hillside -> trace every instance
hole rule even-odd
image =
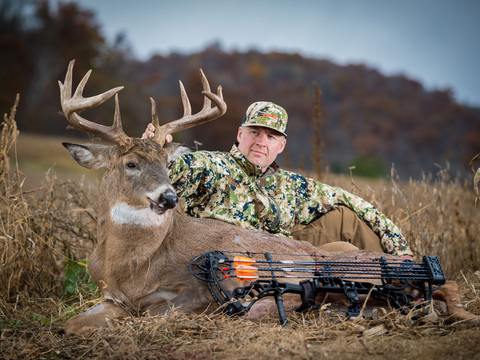
[[[301,161],[310,168],[312,151],[320,151],[317,144],[312,145],[312,120],[314,113],[314,81],[320,89],[321,136],[325,144],[325,155],[332,168],[346,170],[352,161],[382,165],[387,172],[392,164],[406,176],[419,176],[422,170],[435,172],[436,164],[444,167],[448,161],[454,169],[462,169],[480,148],[480,109],[467,107],[455,102],[449,90],[426,91],[420,83],[402,76],[385,76],[375,70],[362,65],[341,66],[326,60],[305,58],[297,54],[248,52],[244,53],[226,53],[217,46],[213,46],[200,53],[188,55],[173,54],[167,57],[155,56],[145,63],[137,63],[134,80],[148,94],[159,100],[161,116],[167,121],[174,114],[181,115],[177,79],[182,79],[186,85],[196,109],[200,109],[198,67],[203,68],[213,87],[221,83],[229,109],[225,118],[196,129],[183,138],[190,142],[196,139],[209,149],[229,150],[246,108],[253,101],[267,99],[285,106],[290,117],[287,149],[291,163],[295,164]],[[172,111],[173,104],[177,104],[176,109]]]

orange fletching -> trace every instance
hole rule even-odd
[[[255,263],[255,260],[247,257],[236,256],[234,259],[234,266],[235,268],[240,265],[251,265]]]
[[[244,265],[240,264],[242,265],[238,265],[235,269],[236,274],[239,281],[246,281],[259,278],[258,277],[258,275],[255,271],[258,269],[256,268],[248,265]]]

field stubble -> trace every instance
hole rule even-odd
[[[0,358],[21,358],[210,359],[226,358],[243,359],[254,357],[303,359],[314,358],[334,359],[385,358],[395,354],[395,358],[447,359],[480,358],[480,329],[466,324],[447,325],[434,313],[421,323],[412,321],[412,317],[379,310],[374,315],[358,321],[345,321],[326,309],[308,314],[289,314],[290,329],[281,328],[275,315],[256,323],[240,318],[229,318],[220,314],[185,315],[175,309],[162,316],[109,320],[109,326],[88,337],[66,336],[63,331],[65,320],[97,302],[99,291],[89,282],[84,261],[96,244],[96,218],[94,207],[99,177],[86,178],[82,172],[72,175],[69,163],[55,157],[61,152],[50,148],[49,143],[58,146],[55,139],[42,142],[40,137],[28,137],[29,149],[24,146],[16,128],[14,107],[1,125],[0,153],[1,203],[0,234]],[[475,206],[475,195],[472,180],[452,176],[447,169],[439,169],[438,174],[426,175],[420,180],[399,180],[392,168],[391,179],[373,181],[326,174],[321,181],[351,190],[380,208],[402,229],[417,257],[426,254],[439,256],[448,278],[459,282],[462,298],[467,309],[480,316],[480,209]],[[41,181],[27,183],[21,169],[35,178],[43,170],[27,168],[29,163],[39,164],[40,158],[49,167],[48,160],[59,165],[62,171],[44,170]]]

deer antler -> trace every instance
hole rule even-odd
[[[151,97],[152,109],[152,122],[155,127],[155,134],[153,140],[162,145],[165,143],[165,137],[167,134],[171,134],[202,124],[215,119],[226,113],[227,106],[223,98],[222,89],[219,85],[217,89],[217,94],[212,93],[207,79],[202,70],[200,68],[200,75],[204,91],[201,91],[205,97],[203,107],[201,111],[193,115],[192,115],[190,102],[184,87],[181,81],[179,81],[181,91],[181,95],[184,111],[182,118],[175,120],[164,125],[160,126],[155,102]],[[212,100],[215,106],[211,107]]]
[[[107,140],[112,141],[125,148],[129,148],[132,144],[132,139],[126,135],[122,128],[118,98],[118,92],[123,89],[123,86],[117,87],[95,96],[84,98],[82,94],[85,86],[90,76],[92,70],[89,70],[78,85],[73,96],[71,95],[72,91],[72,78],[73,68],[75,60],[72,60],[69,64],[64,84],[59,81],[61,104],[64,115],[73,126],[89,133],[95,134]],[[110,99],[115,94],[115,112],[113,125],[109,127],[89,121],[79,116],[77,112],[87,109],[95,107]]]

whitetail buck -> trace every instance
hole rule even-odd
[[[201,73],[205,99],[203,108],[199,113],[192,115],[189,100],[181,83],[181,96],[185,111],[182,118],[162,126],[159,125],[155,102],[152,98],[152,120],[156,128],[154,139],[140,139],[128,137],[122,129],[117,92],[123,88],[118,87],[96,96],[84,98],[82,94],[91,71],[86,74],[72,96],[72,76],[74,61],[69,64],[64,84],[59,82],[63,114],[73,126],[115,143],[111,146],[95,144],[63,144],[80,165],[90,169],[106,168],[99,192],[98,207],[98,245],[89,258],[88,268],[94,281],[102,290],[104,298],[101,304],[70,319],[66,325],[67,333],[83,334],[106,325],[106,317],[147,314],[153,315],[163,313],[172,305],[184,312],[201,312],[214,303],[204,283],[191,275],[188,267],[194,257],[211,250],[220,250],[310,254],[326,254],[308,243],[243,229],[217,220],[199,219],[179,214],[173,210],[177,204],[177,196],[169,181],[167,163],[183,149],[177,144],[165,143],[165,136],[217,118],[225,113],[226,107],[220,86],[216,94],[212,93],[205,76]],[[80,111],[97,106],[112,97],[115,94],[115,112],[113,125],[109,127],[91,122],[77,115]],[[453,320],[475,317],[461,308],[460,298],[454,284],[447,284],[441,288],[437,295],[444,298]],[[363,258],[370,258],[372,253],[364,251],[348,253]]]

